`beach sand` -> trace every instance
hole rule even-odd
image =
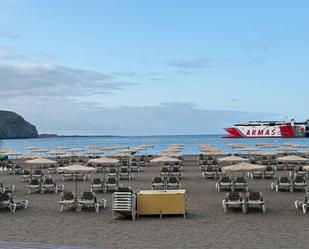
[[[169,217],[142,217],[138,220],[122,219],[113,220],[111,209],[111,193],[97,193],[98,199],[103,198],[107,199],[107,208],[98,214],[93,211],[84,211],[80,212],[70,211],[59,212],[58,202],[60,198],[58,194],[27,194],[26,183],[21,182],[20,176],[4,175],[0,177],[4,184],[16,184],[16,191],[13,195],[14,199],[27,199],[31,202],[27,210],[18,210],[13,215],[8,211],[0,211],[0,241],[10,241],[51,244],[56,245],[76,245],[86,248],[90,246],[109,249],[119,248],[204,248],[308,248],[307,237],[308,222],[309,216],[294,208],[294,200],[304,200],[304,192],[298,192],[293,193],[287,192],[276,193],[270,189],[271,180],[249,179],[249,190],[254,191],[263,191],[268,213],[252,212],[244,214],[240,211],[230,211],[225,215],[220,205],[226,193],[215,191],[215,184],[216,180],[204,179],[196,163],[196,157],[186,155],[184,165],[183,178],[181,182],[183,188],[187,190],[187,202],[188,214],[185,220],[181,216]],[[133,181],[122,181],[123,185],[130,186],[135,190],[151,189],[151,177],[159,175],[160,167],[145,167],[142,173],[135,173]],[[66,190],[74,190],[75,182],[62,182],[61,175],[52,175],[58,184],[64,183]],[[80,191],[89,191],[90,181],[77,183]],[[102,175],[98,173],[94,175]]]

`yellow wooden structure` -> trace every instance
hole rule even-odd
[[[167,214],[182,215],[185,219],[186,209],[186,201],[185,196],[186,190],[142,190],[137,193],[137,215],[160,215],[160,219],[163,215]]]

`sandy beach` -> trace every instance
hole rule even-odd
[[[222,211],[221,202],[225,196],[225,192],[216,192],[215,187],[216,180],[204,179],[197,165],[195,156],[185,156],[183,178],[181,182],[182,188],[187,190],[187,202],[188,214],[186,220],[179,216],[171,217],[142,217],[134,221],[127,219],[112,220],[111,203],[112,193],[96,193],[99,199],[104,197],[107,201],[107,208],[98,214],[93,211],[84,211],[80,212],[64,210],[63,214],[59,212],[59,194],[27,194],[26,183],[22,183],[19,175],[4,175],[0,176],[4,184],[16,184],[16,192],[12,194],[15,199],[27,199],[31,202],[27,210],[18,210],[13,215],[8,211],[0,211],[1,224],[0,233],[0,241],[43,243],[57,245],[76,245],[85,248],[91,247],[111,249],[116,248],[243,248],[306,248],[307,244],[306,237],[308,215],[303,215],[301,211],[294,208],[294,200],[304,200],[304,192],[277,192],[270,190],[270,184],[273,180],[260,179],[248,180],[249,191],[263,191],[268,213],[256,212],[250,212],[244,215],[240,210],[230,211],[226,214]],[[131,187],[135,190],[151,189],[151,177],[159,175],[159,167],[150,166],[144,168],[143,172],[135,173],[133,181],[121,181],[123,185]],[[75,182],[63,182],[60,174],[54,174],[53,177],[58,184],[64,183],[66,190],[74,190]],[[78,183],[79,192],[90,190],[90,181]]]

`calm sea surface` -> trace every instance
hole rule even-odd
[[[124,145],[127,146],[136,146],[144,144],[150,144],[154,147],[148,149],[146,153],[156,154],[167,147],[171,144],[176,143],[184,144],[184,154],[199,154],[197,147],[200,144],[210,144],[217,148],[227,152],[234,152],[225,143],[241,143],[249,146],[253,146],[258,143],[273,143],[279,146],[285,143],[293,143],[309,145],[309,138],[290,138],[286,139],[282,138],[264,138],[256,139],[252,138],[246,139],[223,139],[221,135],[178,135],[176,136],[132,136],[110,137],[85,137],[63,138],[50,138],[28,139],[22,139],[2,140],[4,150],[7,149],[17,150],[23,153],[28,153],[25,147],[37,147],[47,149],[53,149],[59,146],[62,146],[78,148],[86,148],[87,146],[96,145],[103,147],[111,147]]]

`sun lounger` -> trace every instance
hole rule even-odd
[[[217,175],[217,171],[215,170],[213,166],[208,165],[203,172],[203,174],[206,180],[207,179],[215,179]]]
[[[117,192],[113,192],[112,203],[112,213],[113,219],[116,219],[116,215],[118,214],[132,217],[132,220],[135,220],[136,216],[136,196],[130,188],[125,188],[121,187],[123,188],[118,188]]]
[[[22,182],[30,181],[31,176],[31,172],[29,170],[25,169],[25,171],[24,169],[21,176]]]
[[[103,182],[100,178],[94,178],[92,181],[90,186],[91,192],[102,191],[104,191],[104,187]]]
[[[165,183],[164,178],[160,177],[153,177],[152,182],[152,188],[153,190],[157,190],[164,189],[165,187]]]
[[[41,193],[45,194],[43,193],[48,192],[52,192],[56,193],[59,191],[57,190],[63,191],[64,187],[64,185],[59,185],[58,187],[52,178],[46,178],[44,182],[42,183],[41,188]]]
[[[232,189],[232,184],[233,186],[231,178],[228,176],[221,176],[218,183],[216,183],[216,189],[218,192],[222,190],[224,190],[231,191]]]
[[[289,177],[283,176],[281,177],[279,177],[278,181],[275,185],[275,183],[271,183],[271,189],[275,189],[276,193],[277,192],[280,190],[287,190],[292,191],[291,187],[292,183],[291,179]]]
[[[112,191],[116,190],[119,184],[118,185],[118,181],[116,177],[108,177],[104,184],[104,192],[111,191]]]
[[[15,191],[15,185],[6,186],[2,184],[4,183],[0,182],[0,193],[4,193],[9,192],[11,193]]]
[[[34,178],[30,181],[30,182],[28,186],[27,185],[28,189],[28,194],[31,194],[33,192],[40,192],[41,190],[40,181],[38,179]]]
[[[296,175],[293,180],[291,186],[291,192],[293,192],[295,190],[301,190],[306,192],[307,190],[307,186],[305,178],[301,175]]]
[[[78,201],[78,206],[77,210],[80,211],[84,208],[94,208],[97,213],[99,212],[100,208],[105,208],[106,206],[106,200],[104,199],[100,200],[102,201],[97,201],[97,200],[96,196],[94,192],[83,192],[82,196],[80,201]]]
[[[276,167],[275,165],[275,170],[278,171],[283,171],[285,168],[285,163],[281,162],[277,162]]]
[[[165,166],[161,167],[160,175],[163,177],[168,177],[170,173],[170,167],[168,166]]]
[[[304,201],[302,202],[297,200],[296,202],[295,200],[295,205],[296,209],[300,209],[298,208],[302,209],[304,215],[305,213],[306,215],[307,210],[309,206],[309,193],[307,192],[306,192]]]
[[[167,180],[166,185],[167,189],[180,189],[180,183],[178,178],[173,176],[171,176],[167,178]]]
[[[32,177],[35,178],[39,179],[43,176],[43,172],[39,169],[36,169],[33,174]]]
[[[59,201],[60,208],[60,212],[62,212],[65,206],[66,206],[71,209],[72,208],[76,208],[76,203],[74,194],[71,192],[63,192],[61,195],[61,201]]]
[[[22,174],[23,168],[19,165],[13,165],[13,174],[16,174],[21,175]]]
[[[109,167],[108,172],[109,173],[107,173],[109,177],[111,176],[112,177],[116,177],[117,175],[117,168],[115,167]]]
[[[63,181],[67,181],[71,180],[72,182],[73,178],[73,174],[69,173],[66,173],[62,174],[62,179]]]
[[[246,213],[248,209],[254,208],[258,208],[264,212],[265,214],[266,210],[266,207],[263,198],[263,194],[260,192],[248,192],[246,193],[245,206],[245,211]]]
[[[246,209],[243,198],[241,193],[235,192],[228,192],[230,193],[226,193],[225,199],[222,202],[222,207],[224,211],[225,214],[229,208],[240,208],[245,214],[246,210]]]
[[[275,172],[272,166],[266,166],[264,174],[264,178],[269,178],[274,179],[275,177]]]
[[[233,191],[238,190],[244,191],[248,191],[248,187],[247,182],[245,178],[241,176],[237,176],[232,186]]]
[[[8,208],[13,214],[17,208],[25,208],[25,210],[28,206],[28,200],[26,200],[14,201],[10,194],[6,193],[0,193],[0,208],[3,209]]]
[[[130,168],[131,172],[141,172],[142,170],[138,164],[137,162],[132,162]]]
[[[172,176],[176,177],[180,179],[182,178],[182,174],[181,170],[179,166],[173,166],[170,171],[170,176]]]
[[[133,177],[133,173],[131,172],[130,171],[129,167],[121,167],[120,169],[119,176],[121,180],[131,180]]]

